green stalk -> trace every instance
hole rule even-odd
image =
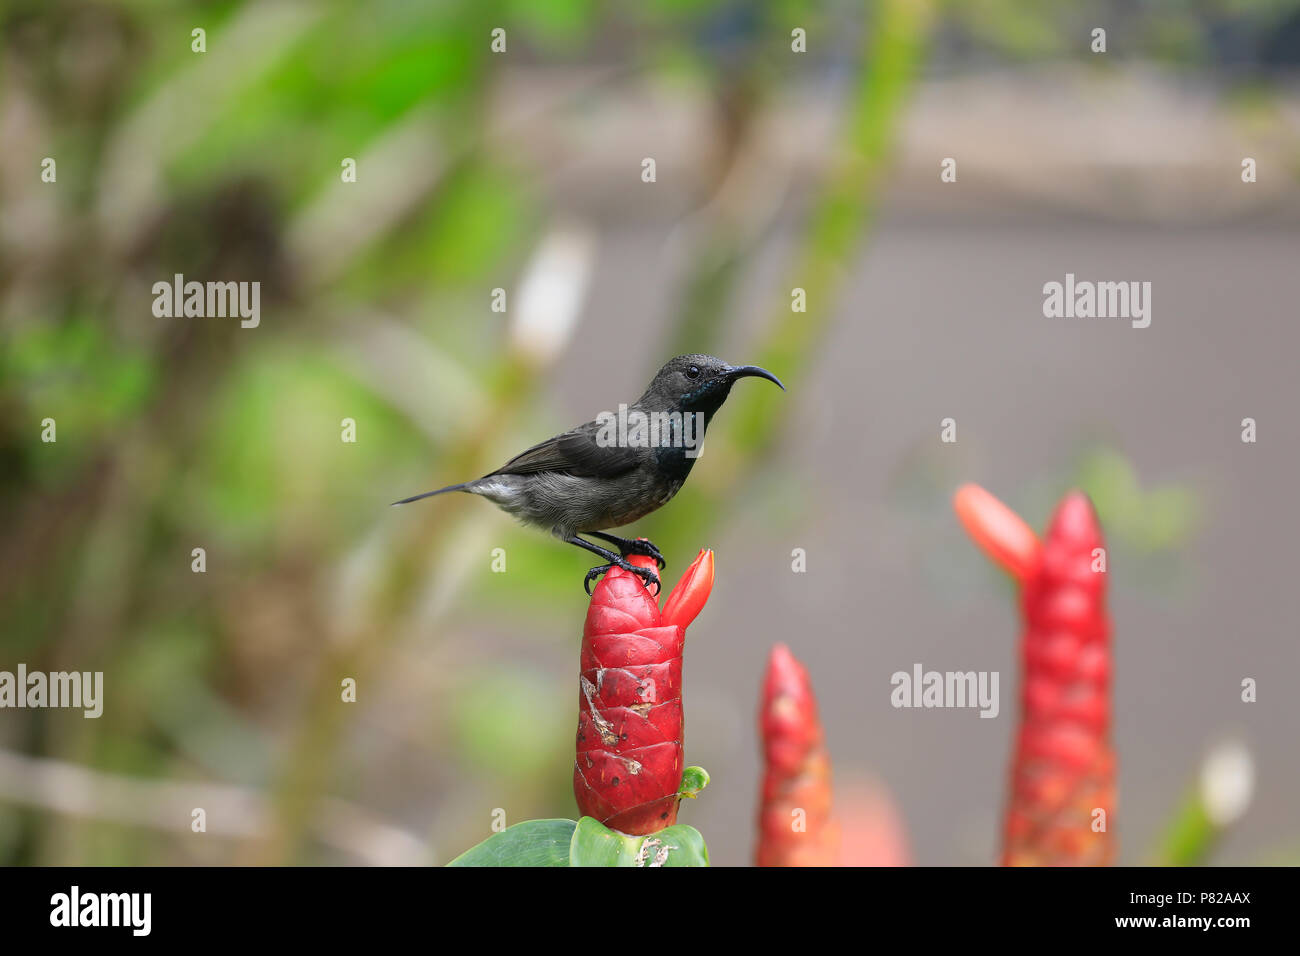
[[[1180,807],[1162,840],[1155,861],[1157,865],[1172,866],[1196,866],[1204,864],[1217,841],[1221,829],[1210,819],[1198,789],[1193,789]]]
[[[875,218],[881,185],[898,132],[903,112],[922,65],[934,7],[930,0],[880,0],[874,17],[864,24],[862,65],[851,99],[844,136],[814,202],[786,284],[756,355],[744,359],[774,370],[797,395],[827,331],[848,271]],[[685,532],[696,542],[701,529],[714,525],[723,495],[732,495],[752,470],[750,465],[771,447],[787,423],[792,405],[789,395],[774,389],[751,389],[724,425],[710,434],[708,452],[712,481],[700,473],[688,490],[646,531],[671,552],[690,548]],[[738,270],[719,269],[716,256],[705,252],[698,257],[706,274],[687,281],[707,287],[709,302],[726,301],[716,284],[736,278]],[[790,310],[789,289],[805,289],[808,312],[796,314]]]
[[[776,308],[769,335],[753,361],[768,368],[779,369],[787,382],[801,383],[828,326],[853,257],[875,218],[882,178],[897,134],[903,110],[921,65],[933,9],[929,0],[883,0],[864,36],[864,62],[851,107],[846,136],[817,200],[780,305]],[[769,446],[777,431],[770,426],[789,405],[780,402],[780,394],[760,393],[755,400],[744,403],[740,421],[730,423],[726,431],[742,451],[755,455]],[[787,292],[798,286],[807,292],[807,313],[791,313]]]

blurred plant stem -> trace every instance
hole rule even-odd
[[[845,139],[833,161],[813,208],[787,286],[806,290],[808,312],[792,312],[788,289],[784,289],[769,332],[753,361],[787,376],[787,381],[801,381],[829,324],[838,295],[862,238],[868,233],[877,211],[879,190],[906,102],[918,75],[933,14],[931,0],[882,0],[865,32],[863,60],[858,84],[851,100]],[[767,447],[775,434],[769,423],[790,405],[779,402],[780,396],[757,392],[757,399],[743,406],[743,414],[726,429],[739,448],[754,454]]]
[[[1212,821],[1198,792],[1193,792],[1184,800],[1163,839],[1155,861],[1157,865],[1172,866],[1195,866],[1204,864],[1217,839],[1220,830]]]
[[[744,359],[776,371],[796,395],[818,353],[855,254],[875,219],[881,185],[906,103],[918,75],[935,9],[930,0],[882,0],[863,27],[863,51],[859,75],[848,102],[848,114],[843,139],[830,163],[811,210],[785,286],[781,288],[767,332],[757,350]],[[734,416],[709,439],[710,479],[697,482],[674,502],[667,533],[654,532],[674,549],[698,546],[682,539],[686,528],[695,536],[721,513],[720,498],[734,493],[752,463],[773,445],[791,411],[789,396],[778,391],[756,389],[739,405]],[[706,250],[699,255],[697,273],[686,282],[712,308],[729,299],[718,284],[735,282],[738,270],[718,267],[719,257]],[[698,329],[698,303],[688,299],[678,324],[681,329]],[[805,290],[808,312],[792,312],[790,291],[796,287]]]
[[[1213,745],[1203,761],[1197,785],[1189,790],[1163,837],[1154,856],[1157,865],[1178,866],[1204,865],[1223,834],[1245,814],[1252,802],[1255,786],[1254,760],[1248,747],[1239,740],[1229,739]]]

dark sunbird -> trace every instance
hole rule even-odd
[[[639,400],[524,450],[496,471],[477,479],[413,496],[393,504],[404,504],[445,492],[460,491],[485,497],[526,524],[547,529],[561,540],[592,552],[608,562],[589,570],[583,584],[589,593],[591,582],[615,565],[659,586],[655,571],[635,566],[626,560],[629,555],[649,556],[662,568],[665,561],[657,548],[647,540],[628,539],[605,533],[605,529],[627,525],[662,507],[680,490],[698,457],[705,430],[739,378],[762,377],[785,389],[774,374],[758,366],[732,366],[710,355],[690,354],[673,358],[659,370]],[[583,539],[584,534],[616,546],[617,553]]]

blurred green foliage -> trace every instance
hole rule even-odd
[[[1201,506],[1194,491],[1181,485],[1165,485],[1143,489],[1131,461],[1114,449],[1103,448],[1090,451],[1079,461],[1077,485],[1090,495],[1105,528],[1114,529],[1111,535],[1138,554],[1172,551],[1185,546],[1192,538],[1201,520]]]

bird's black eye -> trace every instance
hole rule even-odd
[[[695,379],[699,377],[701,373],[700,367],[692,365],[687,369],[686,374],[688,378]]]

